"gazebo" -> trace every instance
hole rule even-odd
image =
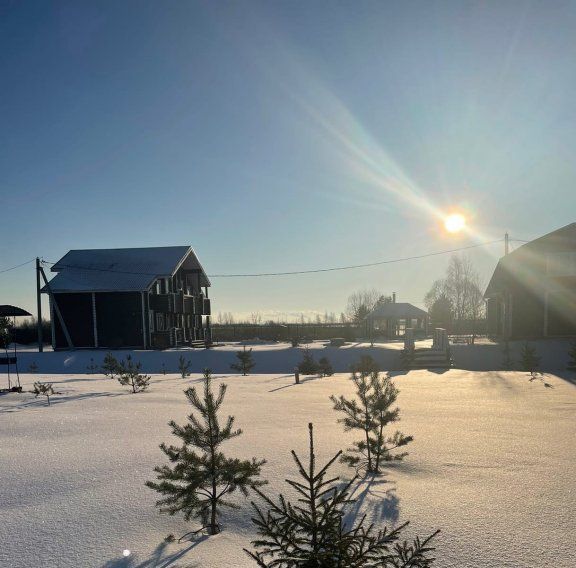
[[[5,356],[0,358],[0,365],[7,366],[8,391],[21,391],[21,388],[17,360],[17,346],[15,341],[13,341],[13,354],[8,350],[10,331],[3,337]],[[15,321],[16,317],[27,316],[32,316],[29,312],[15,306],[9,305],[0,305],[0,318],[7,318],[9,322],[12,317],[12,330],[15,326]],[[16,384],[12,385],[11,376],[11,367],[13,364],[16,375]]]
[[[410,328],[414,329],[414,334],[425,336],[428,330],[428,313],[425,311],[409,303],[395,302],[391,302],[378,305],[367,317],[366,320],[374,335],[380,335],[392,339],[404,337],[406,329]]]

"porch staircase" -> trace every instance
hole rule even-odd
[[[446,330],[438,328],[434,330],[434,338],[432,348],[415,348],[412,329],[408,329],[405,338],[404,350],[402,351],[401,360],[403,368],[408,370],[415,369],[447,369],[452,366],[448,338]]]
[[[412,358],[407,365],[408,369],[447,369],[451,367],[452,363],[449,350],[445,349],[423,348],[417,348],[419,349],[414,349]]]

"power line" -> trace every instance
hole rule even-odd
[[[388,264],[410,261],[468,250],[503,242],[501,239],[458,248],[395,259],[386,260],[369,263],[327,268],[293,271],[258,273],[232,274],[219,274],[207,275],[211,278],[244,278],[285,276],[317,273],[339,271],[370,267]],[[110,272],[124,274],[138,275],[157,276],[157,273],[126,271],[94,267],[83,267],[79,265],[67,265],[58,263],[60,267],[81,270],[91,270],[101,272]],[[43,260],[43,264],[57,264],[57,263]]]
[[[0,269],[0,274],[14,270],[24,266],[31,263],[35,261],[35,259],[32,259],[30,260],[15,266],[1,270]]]

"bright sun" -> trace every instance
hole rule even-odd
[[[444,221],[444,225],[446,230],[451,233],[457,233],[464,229],[466,224],[466,220],[464,216],[460,214],[454,213],[456,214],[451,214],[446,217]]]

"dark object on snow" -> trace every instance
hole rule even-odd
[[[288,568],[305,567],[316,568],[357,567],[370,567],[393,568],[401,566],[416,568],[426,568],[432,565],[433,559],[427,554],[434,550],[429,544],[439,531],[422,540],[416,538],[412,544],[398,542],[406,523],[393,530],[386,528],[377,531],[373,525],[366,525],[364,516],[354,525],[346,525],[344,520],[348,506],[356,501],[350,497],[350,489],[357,477],[343,485],[337,483],[339,478],[327,478],[329,469],[343,452],[339,452],[325,465],[317,471],[314,451],[313,426],[309,423],[310,452],[308,464],[306,468],[295,452],[291,452],[299,472],[300,480],[286,480],[299,494],[298,504],[292,504],[280,493],[278,501],[273,501],[259,490],[254,489],[265,502],[269,510],[264,510],[252,501],[255,515],[252,519],[260,536],[252,542],[255,551],[243,550],[261,567],[267,568],[276,567]]]
[[[35,397],[42,396],[46,396],[47,400],[48,406],[50,406],[50,397],[59,393],[53,390],[53,383],[49,383],[35,382],[33,386],[34,387],[32,393],[36,395]]]
[[[246,496],[250,488],[264,485],[265,481],[258,479],[261,467],[266,460],[243,460],[225,457],[220,448],[222,443],[238,436],[242,433],[242,429],[234,429],[234,417],[229,415],[224,426],[220,426],[218,412],[224,399],[227,388],[225,384],[220,384],[218,395],[212,391],[210,369],[205,369],[204,374],[204,391],[201,397],[194,386],[184,391],[195,412],[188,417],[189,422],[182,426],[177,425],[174,421],[170,422],[173,434],[181,440],[182,446],[168,446],[164,443],[159,446],[174,466],[156,466],[155,471],[158,475],[158,482],[146,482],[147,486],[161,493],[164,497],[156,502],[161,511],[173,515],[182,512],[186,521],[194,517],[201,521],[202,527],[196,533],[206,529],[209,534],[219,533],[218,513],[220,508],[224,506],[235,508],[239,506],[227,500],[229,495],[239,490]]]

